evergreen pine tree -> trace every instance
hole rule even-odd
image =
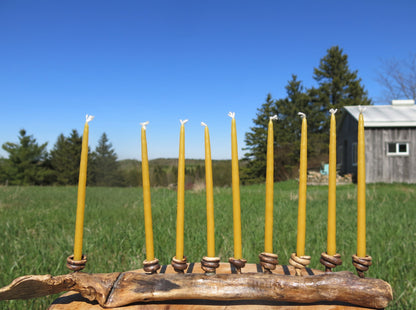
[[[62,134],[58,137],[53,149],[51,150],[50,154],[51,160],[51,164],[55,173],[55,178],[57,183],[63,185],[78,185],[79,171],[82,143],[82,139],[79,135],[77,131],[73,129],[70,136],[66,137]]]
[[[103,133],[99,140],[95,151],[92,155],[91,165],[89,164],[91,168],[91,177],[90,181],[93,185],[100,186],[119,186],[123,185],[119,169],[117,160],[117,156],[112,146],[107,137],[106,133]]]
[[[36,141],[36,139],[31,136],[26,135],[26,132],[23,128],[19,133],[19,144],[9,142],[3,143],[2,148],[9,153],[9,157],[3,163],[3,175],[7,180],[8,184],[15,185],[43,185],[48,184],[52,173],[48,165],[48,154],[46,150],[47,143],[39,145]]]
[[[320,130],[323,132],[329,132],[329,109],[333,108],[340,110],[343,106],[350,105],[367,105],[371,104],[371,100],[367,96],[367,92],[358,77],[358,70],[351,71],[348,64],[348,56],[344,54],[342,49],[337,46],[334,46],[327,50],[327,55],[323,57],[320,61],[319,67],[314,69],[314,73],[313,78],[318,82],[319,88],[311,90],[311,94],[316,102],[320,104],[320,109],[325,117]],[[336,113],[337,121],[341,117],[341,113]]]

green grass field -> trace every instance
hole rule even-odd
[[[67,256],[73,253],[73,241],[77,191],[76,187],[0,187],[0,287],[5,286],[17,277],[30,274],[49,274],[56,275],[68,273],[65,265]],[[367,251],[374,259],[367,276],[387,280],[394,289],[394,299],[388,309],[416,309],[416,267],[413,257],[416,251],[416,186],[400,184],[367,184]],[[85,271],[91,273],[120,271],[141,268],[145,256],[142,190],[137,188],[87,188],[84,239],[84,252],[89,257]],[[275,184],[274,222],[274,252],[278,254],[280,264],[288,264],[288,258],[296,248],[297,202],[297,182],[291,181]],[[251,263],[258,263],[258,254],[263,251],[264,225],[264,185],[241,186],[241,196],[243,256]],[[155,254],[163,264],[168,264],[175,253],[176,209],[176,192],[163,188],[154,188],[152,192],[152,202]],[[342,256],[344,263],[337,269],[354,271],[350,256],[355,253],[356,241],[356,185],[344,185],[337,188],[337,250]],[[327,186],[309,186],[307,201],[306,255],[312,255],[311,268],[323,269],[319,262],[320,253],[326,250]],[[206,254],[205,205],[205,191],[187,191],[185,197],[185,253],[190,261],[199,261]],[[233,254],[232,217],[232,201],[231,188],[215,188],[215,198],[216,252],[224,262]],[[45,309],[57,295],[26,301],[0,301],[0,309]]]

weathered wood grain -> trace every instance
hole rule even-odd
[[[230,274],[230,265],[223,262],[218,270],[228,270],[228,272],[209,276],[200,272],[200,265],[195,264],[192,271],[198,273],[172,274],[169,268],[165,269],[166,274],[144,274],[142,270],[131,271],[122,273],[98,274],[90,274],[79,272],[58,276],[27,276],[16,279],[8,286],[0,289],[0,300],[9,299],[18,299],[38,297],[65,291],[76,291],[89,300],[96,300],[101,307],[113,308],[140,303],[180,302],[185,300],[190,301],[232,302],[239,304],[250,303],[254,300],[271,305],[281,303],[296,303],[303,304],[324,303],[336,304],[343,303],[370,308],[385,308],[392,298],[392,291],[390,285],[382,280],[374,279],[362,279],[349,272],[324,273],[314,270],[315,275],[293,276],[294,272],[293,268],[277,268],[273,274],[267,274],[256,272],[258,267],[253,263],[242,271],[254,270],[240,274]]]

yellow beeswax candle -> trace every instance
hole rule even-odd
[[[300,153],[299,185],[298,204],[298,215],[297,238],[297,256],[304,256],[305,246],[306,224],[306,199],[307,177],[307,124],[306,115],[300,111],[299,114],[302,118],[301,134]]]
[[[177,216],[176,239],[176,259],[181,260],[183,259],[184,251],[184,201],[185,179],[185,129],[184,125],[189,120],[180,120],[181,124],[180,133],[179,154],[178,165],[177,203]]]
[[[229,112],[229,116],[232,118],[231,135],[232,162],[232,179],[233,213],[233,221],[234,243],[234,259],[241,259],[242,257],[241,225],[240,196],[240,191],[239,166],[238,157],[237,136],[236,129],[235,112]]]
[[[82,260],[83,231],[85,205],[86,187],[87,173],[88,151],[88,144],[89,126],[88,124],[94,117],[90,115],[86,115],[86,120],[83,133],[80,166],[79,176],[78,191],[77,201],[76,222],[75,226],[74,249],[74,260],[77,261]]]
[[[150,261],[154,260],[154,252],[153,235],[152,222],[151,199],[150,186],[149,173],[148,156],[146,134],[146,125],[150,122],[145,122],[140,124],[142,125],[141,132],[141,144],[142,166],[142,173],[143,195],[144,210],[145,230],[146,252],[146,260]]]
[[[274,171],[274,143],[273,120],[277,119],[277,115],[274,116],[270,117],[268,125],[267,148],[266,178],[265,216],[265,236],[264,245],[266,253],[273,253],[273,201]]]
[[[364,123],[364,119],[363,114],[364,108],[360,107],[360,111],[358,123],[358,132],[357,155],[357,257],[366,257],[366,186],[365,163],[365,146]]]
[[[335,117],[336,109],[330,109],[331,116],[330,123],[330,133],[329,156],[329,164],[328,187],[328,212],[327,235],[327,255],[336,255],[336,122]]]
[[[213,187],[212,166],[211,153],[209,131],[208,127],[205,123],[201,123],[201,125],[205,126],[204,134],[205,136],[204,143],[205,141],[205,168],[206,190],[206,202],[207,224],[207,257],[215,257],[215,237],[214,214]]]

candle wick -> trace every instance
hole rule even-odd
[[[235,118],[235,112],[229,112],[228,115],[229,117],[234,118]]]
[[[146,127],[149,123],[149,121],[144,122],[140,123],[143,129],[144,128],[146,131]]]
[[[181,124],[182,125],[183,125],[188,122],[188,119],[184,120],[180,120]]]
[[[94,116],[90,115],[87,114],[86,117],[86,122],[88,123],[93,120]]]
[[[360,105],[358,107],[359,112],[362,114],[366,109],[367,108]]]
[[[332,114],[335,114],[337,111],[337,109],[332,109],[332,108],[328,111]]]
[[[207,127],[207,124],[203,122],[201,122],[201,126],[203,126]]]
[[[272,116],[271,115],[270,120],[278,120],[278,116],[276,115]]]
[[[298,115],[302,117],[303,118],[307,117],[306,116],[306,114],[302,112],[298,112]]]

